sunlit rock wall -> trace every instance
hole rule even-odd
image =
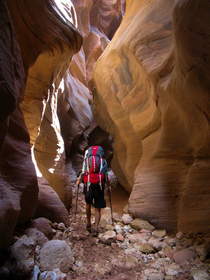
[[[73,4],[69,1],[56,1],[50,0],[46,1],[40,0],[33,3],[30,1],[17,1],[11,2],[12,11],[20,44],[27,73],[26,85],[24,95],[24,99],[21,106],[30,136],[30,142],[33,147],[36,164],[42,175],[47,180],[49,184],[57,193],[66,206],[69,207],[70,198],[67,190],[68,182],[65,172],[65,164],[64,145],[60,130],[60,126],[57,114],[57,109],[58,89],[63,77],[69,66],[73,54],[79,50],[82,42],[81,37],[76,29],[77,23],[76,15]]]
[[[106,1],[102,0],[98,1],[83,1],[73,0],[78,19],[78,27],[83,37],[83,44],[79,53],[74,55],[68,71],[65,76],[59,90],[58,109],[58,113],[61,126],[62,135],[64,140],[66,155],[66,173],[70,175],[69,179],[74,182],[76,175],[75,170],[78,174],[81,168],[81,163],[83,159],[84,150],[88,143],[91,132],[96,128],[96,124],[93,119],[91,106],[92,100],[92,74],[95,63],[106,47],[113,34],[116,30],[120,23],[123,11],[123,7],[121,7],[121,1]],[[90,143],[96,143],[100,137],[96,137],[94,142],[92,138]]]
[[[177,230],[197,232],[209,231],[210,201],[210,175],[209,171],[210,163],[210,132],[209,128],[210,104],[209,92],[210,82],[209,78],[210,40],[210,29],[208,24],[210,15],[210,1],[169,0],[147,1],[127,1],[126,12],[120,27],[112,40],[97,63],[94,75],[96,90],[94,98],[96,117],[102,127],[113,135],[115,155],[113,162],[113,167],[123,186],[131,192],[129,203],[129,211],[136,216],[148,219],[158,227],[165,227],[169,230]]]

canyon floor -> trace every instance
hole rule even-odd
[[[113,208],[119,210],[119,212],[114,212],[114,225],[111,221],[110,208],[108,207],[103,210],[100,231],[97,236],[93,236],[93,234],[86,231],[86,222],[85,205],[82,190],[80,190],[78,201],[77,214],[75,218],[75,199],[74,197],[72,210],[69,217],[71,226],[67,227],[62,223],[54,223],[44,218],[39,218],[32,221],[27,227],[19,229],[16,233],[13,245],[10,248],[10,256],[4,263],[0,270],[0,280],[7,280],[109,280],[209,280],[210,276],[210,236],[198,234],[184,234],[180,232],[175,235],[169,234],[163,229],[157,229],[147,221],[139,219],[133,219],[126,211],[124,206],[125,200],[125,196],[119,198],[120,203],[116,206],[117,194],[113,192]],[[121,212],[123,207],[125,213]],[[73,192],[75,197],[75,190]]]
[[[110,212],[110,208],[104,209],[102,216],[100,233],[96,238],[85,230],[86,225],[85,206],[82,193],[80,193],[78,207],[78,212],[76,218],[73,214],[71,221],[71,227],[66,231],[70,234],[64,233],[63,237],[71,246],[76,257],[76,261],[73,266],[72,271],[68,273],[68,279],[83,280],[94,280],[99,279],[103,280],[107,279],[114,280],[127,280],[131,279],[136,280],[171,280],[175,279],[184,280],[205,280],[209,279],[210,266],[209,251],[209,240],[207,236],[195,235],[185,235],[181,233],[174,235],[168,235],[165,230],[158,230],[153,228],[148,222],[140,220],[134,220],[127,214],[120,214],[114,213],[114,225],[111,224]],[[58,232],[55,234],[62,236],[62,233]]]

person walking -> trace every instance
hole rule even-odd
[[[107,162],[104,157],[104,149],[100,146],[90,146],[85,152],[83,163],[82,171],[80,175],[77,180],[77,187],[82,181],[84,184],[84,194],[86,205],[86,212],[87,220],[86,229],[91,232],[97,235],[99,229],[99,225],[101,218],[101,209],[106,207],[106,203],[104,195],[105,186],[108,185],[109,188],[108,176],[107,171],[108,173],[108,167]],[[92,229],[91,220],[91,209],[92,205],[95,209],[95,221],[94,226]]]

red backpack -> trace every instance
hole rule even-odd
[[[83,172],[82,170],[83,176],[83,181],[84,183],[88,183],[97,184],[97,183],[101,184],[105,179],[105,174],[107,171],[107,163],[105,159],[103,158],[104,154],[103,148],[100,146],[92,146],[86,151],[83,166]]]

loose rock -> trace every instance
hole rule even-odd
[[[181,271],[180,266],[175,264],[170,264],[165,267],[165,271],[166,275],[170,276],[174,276],[178,275]]]
[[[166,234],[166,230],[154,230],[152,233],[152,235],[158,238],[163,238]]]
[[[47,238],[51,239],[53,236],[54,235],[52,227],[52,222],[49,220],[43,217],[39,217],[41,218],[38,218],[34,220],[33,221],[31,225],[32,228],[35,228],[41,232],[44,233]]]
[[[137,249],[143,253],[148,254],[155,253],[156,251],[154,247],[149,244],[145,244],[141,243],[143,244],[136,244],[135,247]]]
[[[112,241],[115,240],[116,236],[116,232],[114,231],[107,231],[107,232],[100,234],[99,234],[98,238],[99,236],[100,241],[107,244],[111,244]]]
[[[32,238],[34,240],[35,244],[42,246],[44,243],[48,241],[47,237],[44,235],[45,234],[41,232],[35,228],[30,228],[26,230],[25,233],[26,233],[28,237]]]
[[[187,262],[189,262],[193,260],[196,256],[195,251],[193,249],[189,248],[185,249],[178,251],[173,254],[173,258],[176,263],[182,265]]]
[[[131,222],[131,226],[135,229],[138,230],[142,229],[146,229],[152,231],[155,229],[153,225],[151,225],[148,221],[136,218],[137,219],[135,219]]]
[[[44,271],[51,271],[54,269],[59,268],[61,272],[67,273],[71,268],[73,264],[74,260],[71,248],[70,247],[65,241],[57,240],[51,240],[44,244],[44,245],[40,252],[40,262],[41,270]]]
[[[25,235],[24,235],[14,243],[11,247],[11,252],[14,258],[16,259],[18,268],[26,272],[30,272],[33,270],[34,264],[35,244],[34,240],[31,238]]]
[[[123,214],[122,218],[122,222],[126,225],[131,223],[133,220],[132,216],[128,214]]]
[[[205,270],[199,269],[193,269],[191,272],[191,274],[193,278],[193,280],[208,280],[210,279],[209,275]]]

